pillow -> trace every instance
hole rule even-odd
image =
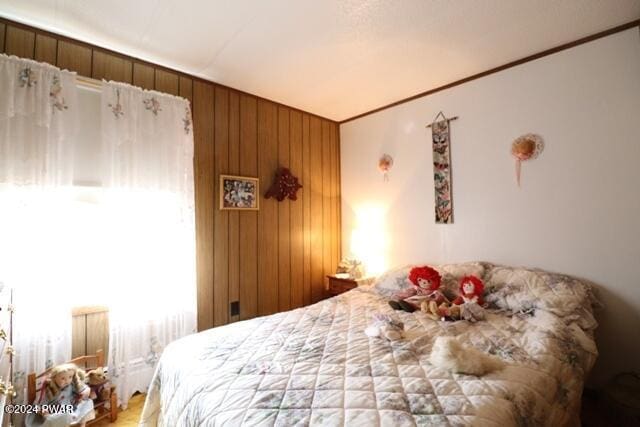
[[[459,294],[459,283],[462,278],[466,276],[473,275],[481,279],[483,279],[485,272],[485,264],[478,262],[466,262],[468,263],[446,264],[433,267],[439,271],[442,277],[442,283],[440,289],[447,298],[451,300],[455,299]]]
[[[482,279],[485,271],[485,264],[478,262],[470,262],[466,263],[448,264],[439,265],[423,264],[407,265],[389,270],[377,279],[373,285],[375,290],[382,295],[389,297],[406,289],[413,286],[408,279],[409,272],[413,267],[425,265],[430,265],[441,274],[442,280],[440,289],[449,299],[453,299],[458,295],[459,283],[460,279],[467,275],[475,275]]]
[[[492,307],[513,312],[519,312],[534,315],[537,310],[544,310],[568,321],[578,321],[581,327],[585,329],[595,328],[597,324],[592,314],[592,306],[599,304],[594,296],[590,285],[573,277],[534,269],[516,268],[501,266],[494,266],[487,271],[485,278],[485,299]]]
[[[389,297],[408,288],[412,285],[408,279],[409,272],[413,267],[413,265],[405,265],[407,266],[398,267],[389,270],[376,279],[373,285],[374,290],[384,296]]]

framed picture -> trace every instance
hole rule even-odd
[[[225,175],[220,175],[220,210],[259,210],[259,178]]]

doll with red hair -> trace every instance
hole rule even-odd
[[[460,294],[453,302],[454,305],[460,306],[461,316],[462,319],[474,322],[478,320],[484,320],[485,316],[483,305],[485,304],[482,296],[484,291],[484,283],[477,277],[472,275],[463,277],[460,282]]]
[[[403,310],[407,312],[412,312],[420,308],[421,304],[425,301],[435,301],[438,305],[445,301],[445,297],[439,289],[441,282],[441,277],[438,271],[428,266],[412,267],[408,278],[412,285],[409,289],[395,295],[393,300],[389,301],[389,305],[395,310]]]

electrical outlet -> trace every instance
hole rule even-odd
[[[230,315],[233,316],[239,315],[240,311],[239,301],[235,301],[230,303]]]

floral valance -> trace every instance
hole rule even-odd
[[[154,116],[161,120],[171,120],[169,126],[175,126],[178,122],[187,136],[192,132],[192,121],[189,101],[183,98],[159,92],[147,90],[123,83],[103,81],[103,101],[109,109],[114,119],[120,119],[127,115],[129,120]],[[179,122],[174,121],[179,116]]]
[[[73,180],[73,142],[77,128],[77,90],[75,73],[65,71],[50,65],[12,56],[0,55],[0,183],[14,185],[69,185]]]
[[[28,116],[38,126],[50,127],[58,115],[76,107],[77,96],[76,77],[75,73],[60,69],[51,65],[17,57],[0,54],[0,115],[0,119],[6,119],[17,116]]]
[[[193,162],[193,135],[191,113],[189,101],[183,98],[154,91],[146,90],[123,83],[103,81],[101,97],[101,122],[103,146],[109,162],[114,167],[107,172],[106,181],[110,187],[143,188],[160,188],[185,194],[184,189],[193,185],[185,180]]]

